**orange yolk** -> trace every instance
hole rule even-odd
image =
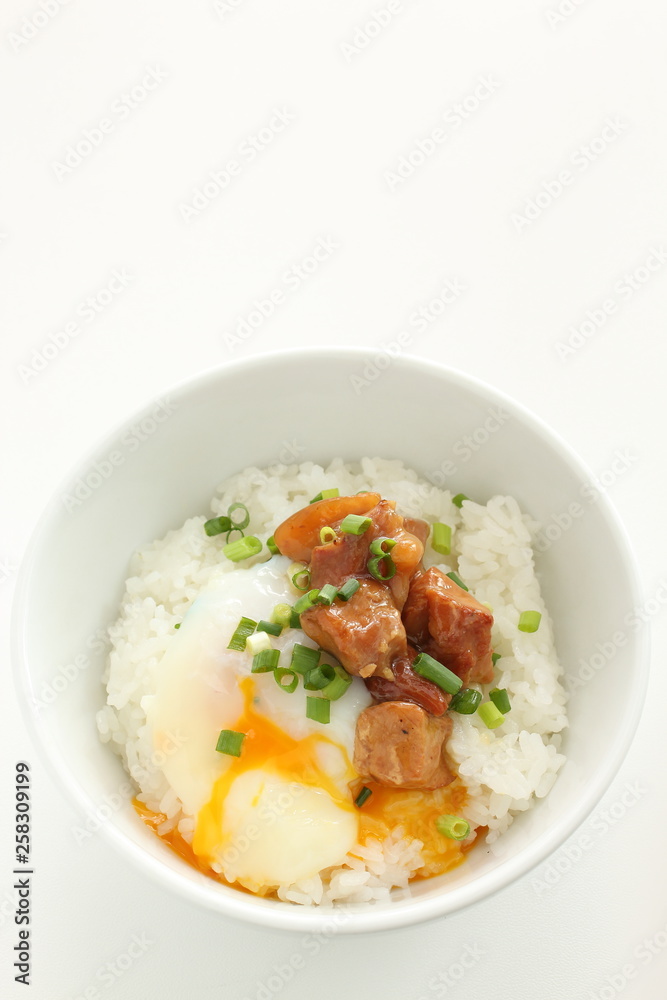
[[[244,771],[256,769],[271,771],[289,781],[325,790],[340,808],[359,813],[359,843],[364,844],[370,837],[382,841],[400,826],[402,835],[421,840],[424,863],[414,877],[425,878],[443,873],[459,865],[474,841],[463,844],[439,834],[434,821],[442,814],[461,815],[467,796],[466,788],[458,778],[447,787],[431,791],[391,789],[370,780],[364,782],[373,792],[358,811],[352,803],[362,786],[345,753],[349,791],[346,795],[339,786],[323,769],[318,759],[318,749],[325,743],[343,750],[323,734],[315,733],[297,741],[254,709],[254,679],[248,676],[239,682],[244,698],[244,710],[234,726],[235,731],[246,733],[239,759],[231,756],[229,766],[215,783],[210,801],[199,811],[192,846],[175,829],[161,836],[163,840],[192,866],[221,882],[226,879],[211,869],[210,864],[225,843],[221,828],[224,802],[234,780]],[[163,814],[151,812],[144,804],[134,799],[135,808],[143,820],[156,831],[165,818]]]
[[[210,862],[225,843],[221,830],[221,821],[225,799],[235,779],[243,772],[256,769],[273,772],[285,780],[322,789],[328,793],[338,807],[354,813],[354,807],[349,793],[344,793],[323,769],[318,761],[318,748],[325,744],[340,748],[324,735],[312,734],[300,740],[296,740],[254,709],[254,678],[247,677],[238,682],[244,697],[244,710],[234,726],[235,731],[245,733],[240,758],[230,757],[230,767],[216,780],[210,801],[199,811],[192,847],[196,855]],[[346,755],[347,771],[346,780],[352,780],[356,776]]]

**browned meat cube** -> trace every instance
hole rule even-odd
[[[396,567],[396,573],[387,583],[399,610],[403,607],[409,591],[410,580],[420,565],[423,554],[423,545],[420,539],[405,529],[402,516],[396,513],[392,503],[381,499],[378,504],[364,513],[372,520],[371,526],[361,535],[343,534],[329,544],[316,546],[312,549],[311,586],[318,589],[329,583],[339,588],[349,577],[370,578],[367,564],[371,557],[369,549],[372,540],[383,536],[395,539],[397,544],[391,549],[391,557]]]
[[[393,677],[391,666],[394,659],[407,656],[407,643],[404,625],[387,586],[372,579],[360,581],[360,587],[347,602],[337,600],[330,606],[316,605],[301,614],[301,626],[308,636],[338,659],[349,673],[365,677],[375,674],[389,678]]]
[[[403,612],[403,618],[407,634],[413,643],[456,673],[464,683],[489,683],[493,678],[493,665],[491,655],[491,629],[494,618],[487,608],[436,568],[432,567],[414,577]]]
[[[406,702],[386,702],[366,708],[359,716],[356,727],[354,765],[359,774],[365,778],[371,778],[386,786],[409,789],[435,789],[448,784],[455,778],[444,757],[444,744],[451,731],[452,724],[449,717],[434,718],[417,705]]]

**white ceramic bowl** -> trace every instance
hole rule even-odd
[[[577,677],[582,665],[620,630],[626,639],[607,661],[601,653],[569,705],[570,726],[562,744],[568,760],[550,794],[518,819],[492,850],[473,850],[464,864],[450,874],[416,884],[384,905],[363,905],[348,913],[340,929],[355,932],[395,927],[450,913],[490,895],[541,862],[574,831],[602,796],[627,752],[644,698],[647,661],[644,634],[622,625],[640,599],[634,565],[624,532],[605,496],[593,503],[582,494],[591,475],[565,445],[535,417],[497,391],[462,374],[415,358],[390,359],[361,350],[318,349],[274,354],[217,368],[174,388],[160,409],[155,401],[83,459],[46,508],[20,573],[13,625],[13,656],[19,689],[32,729],[52,770],[82,810],[130,861],[180,896],[230,916],[283,929],[322,930],[331,919],[331,912],[257,898],[213,882],[186,865],[139,820],[127,796],[127,778],[116,756],[98,740],[94,715],[105,699],[100,679],[105,661],[94,634],[115,618],[131,552],[196,513],[205,513],[217,483],[249,464],[264,465],[290,456],[324,462],[340,454],[348,461],[366,455],[401,458],[427,477],[448,470],[447,486],[484,500],[496,493],[512,493],[526,511],[549,526],[554,541],[537,560],[544,595],[554,619],[558,652],[567,672]],[[584,511],[565,528],[567,510],[577,501]],[[464,445],[468,434],[476,447]]]

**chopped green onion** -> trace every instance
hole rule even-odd
[[[366,786],[363,786],[356,798],[355,797],[354,804],[360,809],[372,794],[372,790]]]
[[[272,555],[280,554],[280,551],[278,547],[275,542],[274,536],[272,534],[267,540],[266,544],[268,548]]]
[[[492,653],[492,662],[494,666],[495,666],[499,659],[501,658],[501,654],[497,653],[493,652],[495,653]]]
[[[300,617],[298,613],[293,609],[291,610],[289,625],[290,628],[298,629],[301,628]]]
[[[320,697],[306,697],[306,717],[322,724],[328,724],[330,721],[330,701]]]
[[[271,615],[271,621],[283,627],[287,627],[289,625],[292,612],[291,606],[285,603],[280,603],[275,606]]]
[[[338,589],[332,584],[326,584],[321,588],[317,597],[314,603],[321,604],[330,606],[332,604],[338,593]]]
[[[257,622],[247,617],[242,617],[237,627],[234,632],[227,648],[240,651],[245,650],[247,638],[255,631]]]
[[[443,523],[437,522],[433,524],[431,544],[433,549],[437,552],[444,555],[450,554],[451,550],[451,527]]]
[[[237,502],[230,505],[227,512],[228,516],[233,527],[237,529],[243,529],[247,527],[250,521],[250,515],[247,507],[242,503]],[[244,512],[242,516],[241,520],[233,519],[231,515],[235,510],[241,510]]]
[[[464,818],[452,815],[443,814],[437,818],[435,822],[436,828],[443,836],[459,841],[464,839],[470,834],[470,825]]]
[[[311,691],[320,691],[325,688],[332,682],[335,677],[335,672],[333,666],[328,663],[324,662],[309,669],[304,676],[304,689]]]
[[[254,655],[263,650],[268,650],[272,649],[269,635],[264,631],[260,632],[255,632],[247,637],[245,649]]]
[[[518,625],[518,629],[523,632],[532,633],[538,630],[541,620],[541,613],[537,611],[523,611],[520,616]]]
[[[320,543],[323,545],[327,544],[333,541],[337,538],[337,534],[334,528],[330,526],[325,526],[320,529],[319,535],[320,539]]]
[[[320,650],[309,647],[299,643],[295,643],[293,648],[290,669],[298,673],[303,674],[318,664],[320,657]]]
[[[256,632],[265,632],[270,635],[277,636],[281,634],[283,626],[281,624],[270,621],[260,620],[257,626]]]
[[[330,499],[340,496],[338,487],[337,488],[329,489],[323,490],[310,500],[310,504],[326,499]]]
[[[461,508],[463,502],[470,499],[469,497],[464,494],[460,493],[452,498],[452,502],[456,507]]]
[[[441,663],[425,653],[420,653],[415,659],[411,667],[415,672],[436,684],[443,690],[452,695],[457,693],[462,688],[462,682],[460,678]]]
[[[488,729],[494,729],[503,724],[504,720],[504,716],[492,701],[482,703],[478,708],[477,711]]]
[[[237,562],[246,559],[259,553],[262,548],[262,544],[260,540],[254,536],[247,536],[234,542],[226,544],[223,548],[224,555],[233,562]]]
[[[225,537],[225,542],[229,545],[232,535],[239,535],[241,539],[244,537],[244,533],[243,529],[237,528],[232,527],[227,533]]]
[[[370,517],[360,515],[350,514],[344,518],[340,525],[340,531],[347,534],[360,535],[366,532],[372,522]]]
[[[354,578],[349,578],[346,582],[338,591],[337,595],[341,600],[346,601],[352,597],[360,587],[360,582]]]
[[[335,676],[325,687],[321,689],[321,696],[331,701],[337,700],[345,694],[352,682],[352,678],[340,664],[336,663],[333,666]]]
[[[223,516],[212,518],[204,522],[204,529],[207,536],[212,537],[223,533],[229,531],[232,526],[232,523],[229,517]]]
[[[370,554],[377,556],[387,555],[396,544],[396,539],[385,536],[381,536],[371,541],[370,546]]]
[[[456,572],[452,571],[446,575],[458,586],[465,591],[469,591],[469,589],[463,582]]]
[[[311,589],[296,601],[294,607],[295,612],[300,615],[315,605],[319,593],[319,589]]]
[[[295,588],[301,591],[307,591],[310,586],[310,571],[304,563],[294,563],[289,567],[288,574],[290,577],[291,581]]]
[[[275,669],[279,663],[280,653],[279,649],[268,648],[260,651],[254,656],[251,669],[251,673],[256,673],[269,672]]]
[[[476,711],[482,700],[482,695],[479,691],[469,688],[463,688],[453,696],[449,706],[449,709],[465,715],[471,715]]]
[[[367,566],[369,573],[377,580],[381,582],[385,582],[393,578],[396,572],[396,566],[392,558],[388,555],[382,555],[374,557],[368,561]],[[382,563],[384,564],[384,569],[380,568]]]
[[[298,676],[292,669],[277,667],[274,672],[274,678],[281,689],[287,693],[293,693],[296,689],[298,685]],[[283,684],[283,679],[290,676],[291,680],[288,684]]]
[[[219,752],[232,756],[240,757],[242,744],[246,734],[230,730],[222,730],[219,735],[215,749]]]
[[[180,629],[181,625],[181,623],[178,623],[174,624],[174,629]]]
[[[507,691],[504,689],[493,688],[489,693],[489,697],[498,710],[505,715],[511,711],[511,705]]]

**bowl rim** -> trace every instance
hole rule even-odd
[[[592,812],[613,781],[628,752],[640,720],[648,684],[650,628],[646,627],[637,632],[636,682],[614,742],[593,781],[587,782],[583,799],[515,857],[506,859],[491,871],[469,883],[429,896],[377,907],[364,904],[305,907],[273,900],[262,900],[211,880],[209,885],[187,879],[127,836],[113,821],[102,823],[100,833],[122,856],[128,858],[137,869],[184,900],[196,903],[208,910],[270,928],[288,931],[329,931],[336,914],[347,913],[351,919],[335,929],[342,934],[394,929],[455,913],[494,895],[535,868],[565,843]],[[492,384],[462,370],[408,353],[389,355],[387,351],[364,347],[319,346],[284,349],[224,362],[179,380],[155,395],[139,409],[110,430],[70,467],[46,502],[28,542],[17,575],[11,610],[10,651],[14,684],[24,723],[47,771],[69,800],[87,812],[92,802],[69,769],[39,712],[31,683],[29,662],[24,644],[30,586],[40,545],[61,496],[72,482],[133,425],[147,417],[161,398],[194,394],[216,381],[294,359],[301,361],[327,358],[372,362],[378,355],[389,356],[389,362],[422,375],[436,375],[514,412],[532,430],[542,436],[579,477],[591,481],[594,474],[566,441],[539,416]],[[639,605],[643,598],[637,559],[625,526],[605,491],[595,505],[612,530],[635,604]]]

